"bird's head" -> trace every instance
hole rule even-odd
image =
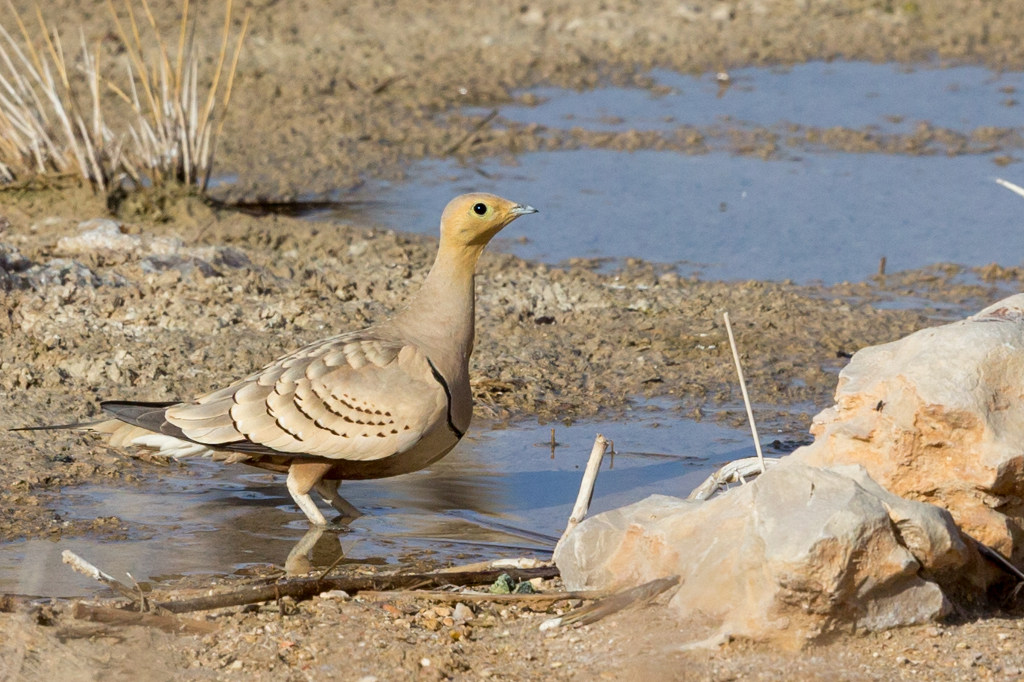
[[[521,215],[538,212],[537,210],[527,205],[514,202],[492,194],[484,193],[472,193],[459,196],[449,202],[441,216],[441,237],[442,243],[452,247],[462,248],[473,247],[483,248],[497,232]]]

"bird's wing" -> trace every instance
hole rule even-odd
[[[363,334],[351,334],[315,343],[281,359],[232,386],[204,395],[192,402],[168,407],[164,418],[190,441],[256,455],[278,453],[319,456],[332,459],[370,461],[407,451],[431,429],[448,421],[450,408],[447,387],[426,356],[413,345]]]

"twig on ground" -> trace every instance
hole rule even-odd
[[[345,553],[341,551],[338,556],[331,564],[321,571],[317,577],[320,579],[324,578],[332,572],[345,558]]]
[[[140,596],[131,588],[112,577],[70,550],[63,550],[62,555],[62,561],[76,571],[106,585],[128,599],[137,604]]]
[[[210,622],[168,615],[149,613],[142,613],[110,607],[91,605],[76,601],[72,609],[72,616],[77,619],[93,622],[119,626],[138,625],[157,628],[166,632],[175,633],[208,634],[219,631],[219,625]]]
[[[134,588],[138,597],[139,605],[139,611],[144,612],[149,610],[148,601],[141,586],[131,573],[127,572],[125,573],[131,580]]]
[[[359,592],[361,598],[373,600],[402,599],[418,599],[442,602],[498,602],[525,603],[533,605],[542,605],[567,600],[593,600],[609,596],[608,591],[580,591],[500,594],[471,592],[454,592],[427,590],[368,591]]]
[[[561,626],[576,624],[583,625],[588,625],[633,605],[645,603],[678,584],[680,579],[679,575],[654,580],[600,600],[595,603],[582,607],[562,616],[546,620],[540,626],[541,631]]]
[[[556,545],[556,551],[558,546],[571,531],[585,518],[591,502],[595,483],[598,475],[603,457],[611,442],[606,439],[602,434],[597,434],[589,457],[576,501],[564,532]]]
[[[732,329],[728,312],[724,312],[723,316],[738,377],[744,403],[754,442],[755,449],[758,459],[761,463],[761,473],[765,472],[764,460],[757,430],[747,389],[741,365],[739,353]]]
[[[9,613],[25,607],[30,607],[39,603],[49,601],[49,598],[36,595],[27,595],[7,593],[0,595],[0,613]]]
[[[708,499],[720,490],[726,488],[729,484],[738,483],[746,483],[748,478],[755,477],[762,473],[765,466],[777,464],[779,458],[770,458],[760,459],[753,457],[732,461],[721,467],[690,493],[687,499],[700,501]]]
[[[270,585],[254,586],[191,599],[171,600],[152,604],[156,608],[164,609],[172,613],[182,613],[277,600],[283,597],[290,597],[297,600],[307,599],[326,591],[339,590],[352,594],[367,590],[407,589],[417,587],[458,586],[493,583],[501,574],[508,573],[516,582],[536,578],[552,578],[559,575],[557,567],[551,566],[532,569],[497,569],[485,571],[457,573],[392,574],[372,576],[327,578],[323,579],[307,578],[288,580]]]
[[[484,561],[467,564],[440,569],[437,573],[455,573],[507,568],[523,569],[536,568],[550,564],[538,559],[530,557],[521,557],[519,558],[508,558]]]

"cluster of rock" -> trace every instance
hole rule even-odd
[[[251,264],[243,252],[230,247],[212,247],[200,248],[188,247],[178,238],[154,237],[127,233],[119,222],[108,219],[93,219],[79,223],[77,233],[58,240],[55,251],[58,257],[49,260],[45,263],[33,263],[13,246],[0,243],[0,291],[9,291],[16,288],[42,289],[54,285],[72,284],[79,287],[120,286],[125,284],[124,278],[116,274],[102,276],[77,258],[94,258],[99,255],[127,260],[136,260],[144,273],[156,273],[174,269],[186,276],[196,272],[204,277],[219,276],[219,267],[238,268],[247,267]]]
[[[700,623],[722,635],[738,635],[796,645],[833,632],[861,628],[875,630],[942,618],[955,603],[982,602],[989,588],[1008,577],[979,553],[979,542],[1020,563],[1024,556],[1024,300],[1024,293],[1004,300],[963,321],[918,332],[891,343],[858,351],[840,376],[835,405],[816,416],[812,428],[815,441],[791,454],[752,482],[702,502],[658,496],[590,518],[564,537],[554,556],[569,589],[617,589],[672,575],[680,575],[681,585],[668,604],[681,619]]]

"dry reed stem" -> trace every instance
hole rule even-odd
[[[23,20],[8,1],[9,13],[17,26],[20,42],[0,23],[0,182],[12,182],[38,175],[75,173],[101,191],[109,192],[128,183],[137,187],[177,182],[205,190],[211,174],[217,137],[221,132],[250,18],[246,11],[231,58],[233,0],[225,0],[223,26],[214,72],[201,80],[199,50],[195,36],[197,18],[184,1],[173,57],[147,0],[124,0],[123,16],[110,0],[106,3],[127,58],[124,86],[103,75],[98,42],[91,50],[83,34],[80,41],[80,79],[70,71],[60,35],[56,30],[48,30],[39,7],[36,12],[42,48],[37,49]],[[128,129],[115,135],[104,122],[111,104],[103,100],[105,90],[114,94],[130,108]],[[141,24],[133,2],[137,4],[146,19]],[[156,56],[147,55],[147,46],[155,46]]]
[[[765,472],[764,459],[751,405],[740,360],[738,349],[732,329],[728,312],[724,312],[723,316],[735,366],[748,419],[754,443],[756,453],[761,466],[761,473]]]

